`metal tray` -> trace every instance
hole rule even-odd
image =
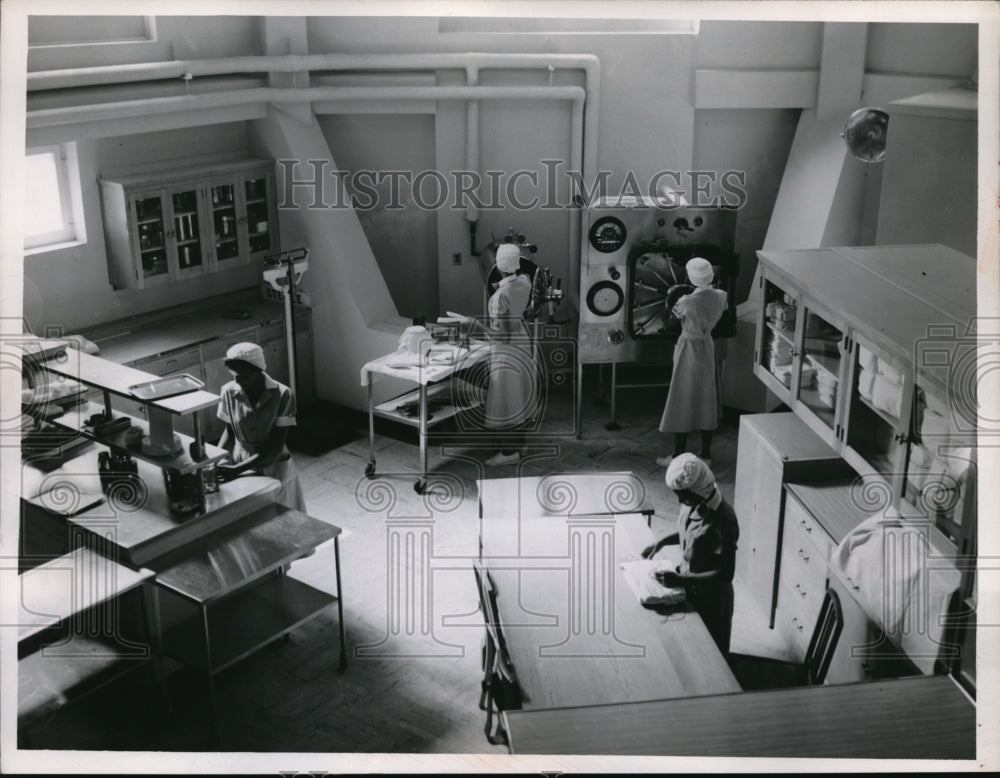
[[[204,383],[198,379],[188,374],[177,374],[130,386],[129,390],[132,395],[142,401],[154,401],[194,391],[203,387]]]

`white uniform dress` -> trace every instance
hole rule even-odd
[[[488,388],[485,409],[485,423],[488,428],[499,429],[511,428],[524,423],[536,415],[538,400],[536,369],[532,357],[530,336],[523,319],[523,313],[529,302],[531,282],[525,275],[510,275],[501,279],[498,288],[489,299],[488,308],[491,328],[500,332],[491,345]]]
[[[234,462],[240,463],[259,451],[269,438],[274,427],[290,427],[296,424],[295,416],[296,408],[294,395],[290,388],[273,379],[265,373],[265,387],[255,406],[236,381],[231,381],[222,387],[217,416],[233,428],[235,439],[231,453]],[[302,491],[290,453],[284,446],[275,463],[266,466],[254,468],[257,472],[277,479],[282,483],[275,501],[290,508],[305,512],[306,508]]]
[[[713,430],[717,428],[721,410],[715,349],[711,334],[726,308],[727,296],[724,291],[705,287],[696,287],[692,293],[677,300],[672,313],[681,320],[682,330],[674,350],[671,380],[666,403],[659,427],[662,433],[686,433],[698,430]]]

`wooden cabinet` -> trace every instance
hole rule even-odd
[[[766,615],[768,628],[773,626],[779,553],[780,528],[784,501],[784,483],[791,479],[844,477],[849,471],[846,463],[797,416],[792,413],[742,415],[740,424],[734,507],[740,526],[740,538],[736,564],[736,574],[751,593],[754,601]]]
[[[778,589],[775,616],[775,629],[780,631],[795,661],[803,661],[820,611],[827,584],[828,564],[834,545],[830,536],[794,495],[786,493],[782,524],[781,552],[778,569]]]
[[[137,288],[142,289],[246,263],[278,249],[278,219],[271,161],[244,158],[194,166],[152,167],[118,173],[109,171],[99,180],[110,281],[114,289]]]
[[[830,574],[829,585],[839,598],[843,615],[843,628],[834,650],[825,681],[828,684],[859,683],[921,674],[917,668],[897,646],[886,636],[884,632],[864,611],[851,594],[851,586],[834,574]]]
[[[975,521],[974,500],[976,425],[976,355],[987,341],[977,331],[975,260],[942,245],[916,245],[759,252],[764,305],[760,311],[754,373],[862,475],[883,481],[895,506],[905,500],[910,507],[932,519],[961,551],[970,545]]]

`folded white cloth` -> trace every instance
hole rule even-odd
[[[669,559],[639,559],[621,563],[621,568],[626,581],[641,604],[645,606],[670,605],[682,602],[685,598],[685,590],[681,587],[664,587],[655,577],[655,573],[659,571],[674,571],[677,565]]]
[[[890,382],[883,374],[878,374],[873,383],[871,401],[874,407],[885,412],[898,419],[900,415],[903,393],[903,386]]]
[[[859,344],[858,361],[859,365],[862,370],[877,370],[875,363],[875,355],[868,349],[864,346]]]
[[[865,399],[871,401],[873,385],[877,373],[871,369],[863,369],[859,372],[858,379],[858,390],[860,395]]]
[[[901,372],[895,368],[883,359],[877,359],[877,367],[878,373],[891,383],[901,385],[903,377]]]

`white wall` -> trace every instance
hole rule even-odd
[[[29,255],[24,258],[25,317],[36,332],[43,331],[45,325],[61,325],[68,331],[75,331],[102,322],[151,311],[253,285],[258,281],[257,267],[240,267],[145,290],[114,290],[109,283],[98,183],[102,169],[188,157],[195,148],[199,154],[231,152],[248,148],[246,123],[235,123],[78,142],[78,153],[87,242],[73,247]]]

